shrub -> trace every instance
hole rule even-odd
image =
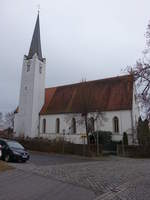
[[[124,132],[123,135],[123,143],[124,145],[128,145],[128,136],[126,132]]]
[[[150,148],[146,147],[147,148],[143,148],[143,146],[139,145],[132,145],[124,146],[124,151],[123,153],[122,145],[118,145],[118,150],[117,152],[119,156],[124,156],[136,158],[150,158]]]
[[[141,118],[141,116],[138,121],[137,132],[138,141],[140,145],[146,146],[150,146],[150,131],[148,123],[149,125],[149,123],[147,119],[146,118],[143,122]]]
[[[112,139],[112,132],[106,131],[97,131],[93,133],[94,139],[95,137],[95,142],[97,142],[97,133],[98,135],[98,143],[103,145],[111,143]]]

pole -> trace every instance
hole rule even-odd
[[[125,150],[123,138],[122,139],[122,155],[125,156]]]
[[[65,133],[65,129],[63,129],[63,155],[64,153],[64,141]]]
[[[96,144],[97,148],[97,156],[99,156],[99,140],[98,131],[97,118],[96,121],[96,127],[97,135],[96,133],[97,137],[97,146]]]
[[[0,159],[2,156],[2,146],[0,144]]]
[[[99,156],[99,142],[98,131],[97,132],[97,156]]]
[[[85,135],[83,138],[83,156],[85,156]]]

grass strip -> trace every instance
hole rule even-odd
[[[9,170],[14,168],[13,167],[4,162],[0,160],[0,172],[3,171]]]

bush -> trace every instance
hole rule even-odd
[[[98,132],[94,132],[91,137],[92,137],[92,142],[93,144],[97,144],[97,137],[98,135],[98,140],[99,146],[100,144],[103,148],[103,150],[108,151],[116,151],[117,147],[117,145],[115,145],[112,141],[112,133],[108,131],[96,131]]]
[[[108,144],[110,144],[112,140],[112,132],[106,131],[99,131],[97,132],[97,131],[93,133],[93,135],[95,139],[95,143],[97,143],[97,135],[98,133],[98,143],[103,145]]]
[[[150,144],[150,131],[149,126],[149,122],[146,118],[143,122],[141,118],[141,116],[138,121],[137,131],[137,135],[139,144],[145,146],[149,146]]]
[[[123,150],[122,145],[118,145],[118,155],[123,156],[125,156],[135,158],[150,158],[150,146],[144,147],[140,145],[132,145],[124,146],[124,153]]]
[[[123,141],[122,141],[124,145],[128,145],[128,136],[126,132],[124,132],[123,135]]]

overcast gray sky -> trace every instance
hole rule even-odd
[[[148,0],[88,0],[12,0],[1,0],[0,19],[0,63],[0,111],[5,112],[13,110],[17,106],[19,99],[19,94],[23,55],[28,53],[37,15],[37,5],[40,4],[40,20],[42,47],[43,56],[47,59],[46,72],[46,87],[50,87],[58,85],[67,84],[81,81],[82,78],[89,80],[99,79],[112,76],[120,75],[122,69],[126,68],[126,66],[135,64],[136,60],[142,56],[142,52],[145,46],[145,38],[144,36],[148,22],[150,19],[150,1]]]

